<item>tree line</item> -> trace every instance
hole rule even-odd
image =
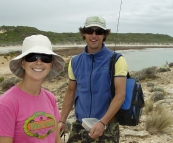
[[[42,34],[46,36],[51,40],[52,44],[81,44],[85,43],[82,39],[80,34],[79,32],[75,33],[70,32],[68,33],[59,33],[53,32],[47,31],[49,32],[38,30],[37,28],[25,26],[0,26],[0,46],[19,45],[21,45],[25,37],[32,35],[38,34]],[[107,39],[106,42],[111,44],[116,42],[116,44],[139,44],[137,43],[144,44],[173,44],[173,37],[163,34],[141,33],[117,33],[119,34],[114,33],[110,33],[110,34]]]

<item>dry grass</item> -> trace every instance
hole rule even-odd
[[[145,114],[147,115],[152,112],[153,110],[154,101],[152,100],[147,100],[146,102],[145,100],[144,113]]]
[[[152,134],[158,132],[165,132],[167,128],[173,125],[173,118],[172,114],[164,109],[164,107],[160,105],[159,105],[155,108],[156,109],[152,111],[151,114],[149,114],[146,118],[146,130],[150,133]]]

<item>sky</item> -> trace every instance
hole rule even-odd
[[[111,30],[112,33],[142,33],[165,34],[173,37],[173,0],[0,0],[0,26],[25,26],[34,27],[40,30],[44,31],[59,32],[57,33],[68,32],[78,32],[79,27],[83,27],[85,21],[88,16],[95,16],[95,15],[103,17],[106,21],[106,27]],[[120,4],[121,6],[121,12],[120,9]],[[119,26],[118,23],[118,18],[119,20]],[[120,17],[118,16],[120,12]]]

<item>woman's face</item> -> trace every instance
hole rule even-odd
[[[36,81],[41,81],[47,76],[50,71],[52,67],[52,56],[50,55],[42,54],[38,54],[32,53],[26,56],[25,57],[22,62],[22,66],[25,71],[25,73],[24,77],[28,79],[28,78],[32,79]]]

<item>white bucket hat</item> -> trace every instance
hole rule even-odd
[[[104,18],[97,16],[90,16],[92,17],[88,17],[85,22],[84,25],[84,27],[88,28],[89,27],[96,26],[101,28],[105,30],[106,30],[106,22]]]
[[[21,65],[22,61],[23,58],[27,55],[31,53],[37,53],[51,55],[53,56],[53,64],[51,69],[49,73],[45,79],[50,79],[55,77],[61,73],[63,71],[65,63],[63,58],[59,55],[53,52],[51,43],[47,36],[40,35],[31,35],[33,36],[26,37],[23,42],[22,50],[22,54],[21,54],[10,61],[10,69],[12,73],[20,78],[23,78],[25,73],[24,70]]]

